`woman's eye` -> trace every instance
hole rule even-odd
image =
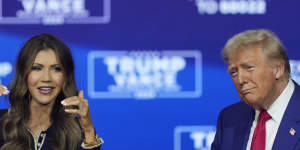
[[[41,70],[41,67],[36,66],[32,66],[31,70],[35,70],[36,71]]]
[[[60,67],[56,67],[53,69],[57,72],[63,71],[62,70],[62,68]]]

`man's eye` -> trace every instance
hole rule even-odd
[[[253,66],[249,66],[248,65],[247,70],[253,70],[255,68]]]
[[[236,76],[237,75],[237,71],[231,71],[230,74],[232,77]]]

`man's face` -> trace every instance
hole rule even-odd
[[[275,92],[276,72],[270,64],[271,64],[263,52],[261,48],[253,47],[247,47],[229,57],[228,66],[228,71],[231,75],[234,83],[239,95],[244,102],[256,109],[266,109],[266,106],[269,106],[274,101],[276,97],[273,97],[277,94]]]

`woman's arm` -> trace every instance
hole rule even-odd
[[[84,97],[83,91],[80,91],[78,95],[78,96],[69,97],[62,101],[62,104],[65,106],[74,106],[79,109],[74,109],[74,107],[67,107],[71,109],[65,109],[66,112],[72,114],[74,114],[78,115],[78,119],[81,127],[83,131],[84,136],[84,140],[82,144],[82,147],[85,149],[100,149],[100,146],[104,143],[102,139],[97,136],[96,134],[94,126],[92,122],[92,118],[89,110],[89,106],[88,102]]]

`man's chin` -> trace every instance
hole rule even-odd
[[[258,100],[248,99],[243,99],[244,102],[248,105],[254,109],[258,110],[262,110],[264,108],[258,104],[257,101]]]

